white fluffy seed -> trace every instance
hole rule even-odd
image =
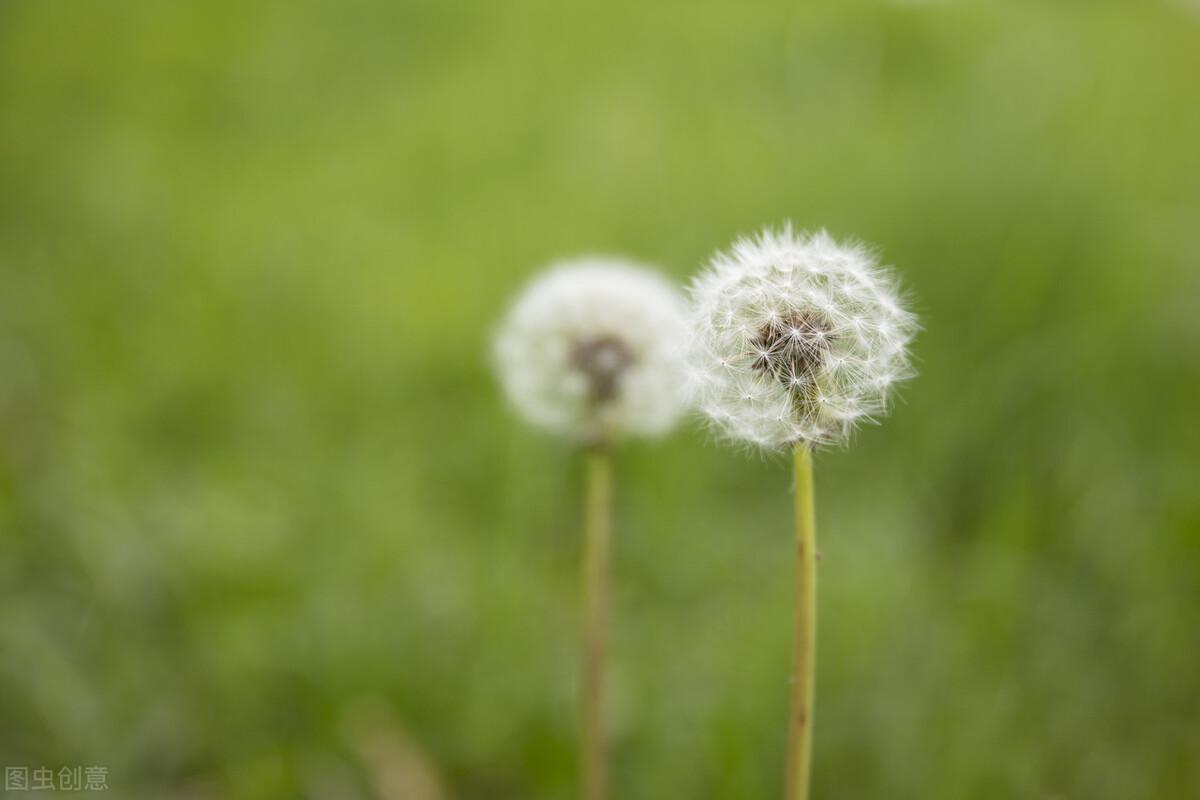
[[[875,420],[886,412],[892,386],[912,374],[907,348],[918,327],[915,316],[903,308],[896,280],[862,244],[839,244],[823,231],[811,235],[794,233],[789,226],[778,232],[764,231],[755,238],[738,240],[729,252],[718,253],[691,285],[693,341],[689,361],[698,403],[721,436],[768,449],[803,443],[816,446],[845,442],[859,422]]]
[[[652,436],[667,433],[687,407],[686,352],[689,333],[685,302],[675,287],[655,272],[622,259],[591,257],[555,264],[525,287],[503,322],[495,341],[495,361],[499,378],[512,405],[531,424],[581,442],[603,442],[627,436]]]

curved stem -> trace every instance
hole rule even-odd
[[[582,685],[582,765],[583,797],[587,800],[603,800],[606,793],[604,693],[604,678],[606,654],[612,467],[609,451],[601,446],[589,450],[587,461],[585,537],[584,548],[584,606],[585,622]]]
[[[809,448],[802,443],[794,447],[794,518],[797,560],[796,566],[794,652],[785,791],[785,800],[808,800],[810,780],[816,645],[816,560],[812,457]]]

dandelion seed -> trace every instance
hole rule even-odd
[[[612,445],[626,436],[648,436],[666,433],[686,408],[696,370],[686,362],[688,329],[683,298],[665,279],[635,265],[615,259],[584,259],[557,265],[531,283],[516,302],[501,327],[495,346],[495,359],[500,379],[513,406],[529,422],[587,445],[586,495],[584,518],[584,625],[581,686],[581,738],[582,796],[587,800],[603,800],[606,793],[604,685],[612,478]]]
[[[825,233],[803,235],[786,228],[735,242],[730,252],[718,254],[691,286],[694,338],[691,354],[699,402],[711,425],[726,438],[767,449],[792,446],[795,466],[794,512],[797,560],[795,643],[785,794],[786,800],[804,800],[808,796],[815,666],[815,524],[812,483],[812,449],[818,446],[846,441],[858,422],[875,420],[886,411],[890,387],[910,374],[908,346],[916,328],[916,318],[902,307],[894,280],[862,245],[840,245]]]

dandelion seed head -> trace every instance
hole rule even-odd
[[[687,407],[690,389],[700,378],[686,360],[688,333],[685,301],[673,285],[653,271],[621,259],[592,257],[554,264],[525,288],[503,320],[495,342],[494,361],[504,391],[516,411],[533,425],[581,442],[595,443],[628,436],[653,436],[667,433]]]
[[[917,329],[916,317],[905,309],[894,277],[863,245],[838,243],[826,233],[802,234],[788,227],[737,240],[729,251],[717,254],[691,285],[693,340],[690,353],[698,405],[721,436],[765,448],[778,448],[801,442],[814,446],[846,442],[857,423],[876,420],[887,411],[891,387],[912,374],[907,348]]]

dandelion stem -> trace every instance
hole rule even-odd
[[[603,800],[606,793],[604,690],[604,678],[606,654],[612,465],[609,450],[601,445],[589,450],[587,458],[587,476],[584,557],[584,608],[585,622],[582,685],[582,769],[583,797],[587,800]]]
[[[794,656],[785,788],[785,800],[806,800],[809,796],[816,645],[816,562],[812,456],[809,447],[802,442],[794,445],[794,520],[797,552],[795,602]]]

